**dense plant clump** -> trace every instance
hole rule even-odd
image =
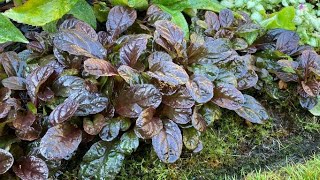
[[[201,151],[203,147],[200,136],[214,121],[222,116],[221,108],[233,111],[249,123],[261,124],[269,118],[267,111],[254,97],[256,89],[262,92],[279,82],[279,88],[292,92],[298,92],[302,107],[318,112],[314,107],[318,106],[320,66],[319,55],[310,47],[299,44],[299,37],[295,32],[282,29],[274,29],[267,32],[260,26],[251,21],[248,15],[244,13],[234,14],[231,10],[223,9],[217,14],[211,11],[199,11],[197,15],[190,20],[190,36],[187,36],[179,26],[170,21],[173,17],[155,5],[150,5],[146,12],[141,13],[132,8],[121,6],[112,7],[107,16],[105,30],[97,32],[88,24],[69,15],[57,22],[57,32],[52,34],[45,32],[28,31],[25,35],[29,42],[22,52],[8,51],[0,54],[2,86],[0,90],[1,94],[0,115],[0,173],[10,177],[14,174],[22,179],[45,179],[56,174],[72,161],[81,160],[78,175],[80,179],[105,179],[114,178],[119,171],[125,158],[138,148],[140,143],[152,143],[153,148],[160,160],[166,163],[173,163],[178,160],[184,148],[195,153]]]

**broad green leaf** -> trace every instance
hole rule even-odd
[[[13,20],[17,21],[17,22],[31,25],[36,26],[42,26],[52,21],[59,19],[65,14],[71,10],[74,5],[79,1],[77,0],[28,0],[27,2],[22,5],[8,10],[3,13],[6,16]]]
[[[209,103],[204,104],[199,111],[199,113],[203,116],[205,121],[206,121],[207,125],[208,126],[212,125],[214,121],[220,119],[222,115],[221,108],[212,102],[207,102]]]
[[[146,0],[110,0],[112,5],[121,5],[131,7],[135,9],[142,10],[143,10],[147,9],[148,5],[148,1]]]
[[[122,153],[118,152],[119,144],[110,142],[98,141],[98,142],[92,145],[91,147],[84,156],[82,162],[80,166],[79,174],[79,179],[114,179],[115,177],[121,169],[125,156]]]
[[[18,42],[28,43],[28,41],[19,30],[20,29],[16,28],[12,22],[10,22],[10,20],[1,14],[0,15],[0,43],[4,43],[9,41]]]
[[[68,14],[71,14],[78,19],[83,21],[87,23],[93,27],[95,29],[97,25],[96,22],[96,18],[93,10],[91,6],[84,0],[79,0],[75,5],[69,12]]]
[[[192,150],[196,149],[199,143],[200,138],[200,134],[196,129],[191,127],[192,128],[187,128],[183,129],[183,142],[185,146],[188,150]]]
[[[270,15],[270,18],[264,20],[260,23],[261,25],[262,26],[268,29],[280,28],[285,29],[291,30],[295,30],[295,25],[293,21],[293,20],[295,16],[295,9],[293,6],[289,6],[282,9],[278,12],[276,12]]]

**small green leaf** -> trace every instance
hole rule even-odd
[[[96,18],[93,10],[91,6],[84,0],[79,0],[69,12],[68,14],[71,14],[78,19],[83,21],[87,23],[95,29],[96,29],[97,24],[96,23]]]
[[[77,0],[28,0],[27,2],[22,5],[8,10],[3,13],[6,16],[13,20],[17,21],[17,22],[31,25],[36,26],[42,26],[52,21],[59,19],[65,14],[70,11],[73,6],[79,1]]]
[[[138,138],[133,130],[132,130],[123,134],[120,140],[120,149],[124,154],[128,154],[128,155],[135,151],[138,148],[139,144],[139,138]]]
[[[10,20],[1,14],[0,15],[0,43],[4,43],[9,41],[18,42],[28,43],[28,41],[19,30],[20,29],[16,28],[12,22],[10,22]]]
[[[194,128],[187,128],[183,129],[183,142],[186,147],[188,150],[192,150],[196,149],[199,143],[200,133]]]

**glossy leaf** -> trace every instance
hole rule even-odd
[[[113,39],[123,32],[129,27],[133,24],[137,17],[137,14],[135,10],[133,9],[121,6],[114,6],[110,11],[108,15],[108,19],[106,23],[106,27],[108,34],[109,32],[112,38]]]
[[[104,110],[107,106],[109,101],[107,97],[106,97],[101,94],[97,93],[93,93],[86,91],[80,91],[77,93],[75,93],[68,97],[70,98],[67,99],[75,100],[79,105],[74,115],[77,116],[86,116],[90,114],[96,114]]]
[[[188,150],[193,150],[197,148],[200,140],[200,135],[198,131],[196,129],[192,128],[187,128],[183,129],[183,142],[185,146]]]
[[[72,76],[66,75],[67,76],[62,76],[57,79],[53,84],[53,89],[55,93],[55,95],[64,97],[68,97],[72,94],[76,94],[80,92],[81,90],[85,89],[85,80],[81,78],[76,76]]]
[[[164,20],[160,20],[155,23],[156,31],[158,31],[161,37],[162,37],[172,46],[174,46],[178,44],[182,44],[184,36],[183,31],[177,26],[173,23],[169,21]]]
[[[124,154],[128,154],[129,155],[137,149],[139,145],[139,140],[138,136],[136,136],[135,132],[131,130],[131,131],[126,132],[121,136],[120,141],[119,147]]]
[[[14,162],[14,159],[11,153],[3,149],[0,149],[0,174],[4,174],[5,173],[10,169]]]
[[[46,82],[51,75],[54,71],[53,67],[47,65],[47,66],[40,67],[36,69],[29,74],[26,79],[26,88],[29,96],[34,104],[37,104],[37,95],[39,91],[41,85]]]
[[[251,96],[247,95],[244,95],[245,101],[241,108],[240,108],[234,111],[238,114],[238,115],[249,121],[253,123],[257,123],[261,124],[266,120],[269,118],[268,114],[265,108],[255,99]]]
[[[174,94],[169,96],[163,96],[163,103],[173,108],[192,108],[195,103],[195,102],[191,96],[186,88],[182,87]]]
[[[13,76],[2,80],[2,84],[3,86],[8,88],[12,90],[26,90],[26,79],[20,77],[14,76]]]
[[[24,36],[19,30],[20,29],[16,28],[12,22],[10,22],[10,20],[2,14],[0,14],[0,43],[11,42],[9,41],[15,42],[19,42],[28,43],[28,41]]]
[[[230,110],[235,110],[241,108],[241,107],[245,100],[244,101],[244,97],[240,91],[236,89],[233,85],[225,83],[217,83],[214,89],[214,96],[212,100],[214,103],[221,107],[226,108]]]
[[[186,84],[189,78],[189,77],[185,70],[180,66],[172,62],[168,61],[161,61],[155,64],[151,67],[149,72],[148,72],[150,76],[155,78],[159,80],[174,86],[184,84]]]
[[[148,139],[150,139],[159,133],[163,127],[163,124],[159,117],[153,117],[154,113],[155,113],[155,109],[151,108],[147,108],[141,112],[136,122],[134,130],[136,134],[139,138]]]
[[[61,123],[62,123],[72,117],[76,111],[79,105],[77,102],[71,99],[66,99],[63,103],[59,105],[54,109],[52,111],[49,116],[49,121],[54,125]]]
[[[164,120],[163,122],[164,126],[162,130],[157,135],[152,138],[152,144],[155,151],[160,160],[166,163],[174,163],[180,157],[182,150],[182,143],[183,145],[181,132],[177,124],[170,120]]]
[[[15,7],[5,11],[3,15],[4,15],[18,22],[35,26],[41,26],[45,25],[45,24],[58,19],[71,10],[71,8],[79,1],[77,0],[28,0],[27,2],[20,6]],[[50,14],[50,16],[47,15]]]
[[[67,157],[71,155],[78,147],[82,139],[82,131],[79,129],[70,124],[59,124],[59,125],[49,128],[45,135],[42,138],[40,142],[40,151],[41,155],[47,159],[62,159]]]
[[[65,51],[73,55],[84,56],[94,58],[98,58],[103,59],[106,55],[107,53],[103,46],[97,41],[96,41],[86,34],[81,32],[74,29],[64,29],[60,31],[59,32],[59,33],[55,35],[53,42],[56,48],[62,51]]]
[[[186,87],[190,94],[196,102],[201,103],[205,103],[211,100],[213,96],[213,90],[214,86],[210,80],[203,76],[194,76],[186,83]]]
[[[89,118],[84,118],[83,121],[83,128],[85,132],[91,135],[95,135],[99,134],[99,133],[106,124],[106,120],[104,116],[101,114],[96,114],[93,118],[92,122]]]
[[[195,75],[198,75],[203,76],[210,80],[210,81],[214,81],[218,76],[219,72],[219,68],[215,65],[211,64],[207,63],[209,64],[198,64],[191,67],[193,72],[194,72]]]
[[[112,76],[117,75],[117,71],[110,62],[106,61],[107,60],[92,58],[90,58],[84,61],[84,70],[90,74],[92,75],[99,76]]]
[[[247,89],[256,85],[258,81],[258,76],[255,72],[255,71],[250,69],[245,75],[238,79],[237,84],[237,89],[241,90],[246,89]]]
[[[71,19],[66,19],[59,27],[59,29],[60,31],[64,29],[74,29],[79,31],[80,32],[84,33],[93,39],[96,40],[98,39],[98,36],[95,30],[88,24],[83,21],[73,18],[69,18]]]
[[[219,20],[222,27],[230,27],[232,24],[234,20],[234,16],[232,11],[228,9],[223,9],[225,10],[221,10],[219,13]]]
[[[21,76],[23,72],[25,69],[25,62],[22,62],[19,57],[17,53],[13,51],[7,51],[9,52],[5,52],[1,54],[0,55],[0,61],[6,73],[9,77],[12,76]]]
[[[41,180],[45,180],[48,178],[49,174],[49,170],[46,163],[41,159],[34,156],[24,156],[26,157],[21,157],[15,164],[13,167],[13,170],[18,177],[24,180],[30,180],[34,179]]]
[[[90,148],[86,153],[83,158],[82,162],[80,165],[79,175],[79,179],[115,179],[116,176],[121,169],[121,167],[123,163],[125,157],[122,153],[117,151],[118,147],[118,144],[116,143],[102,141],[98,141],[90,147]]]
[[[193,112],[191,119],[192,119],[192,124],[195,129],[201,132],[204,132],[206,129],[206,122],[203,116],[199,113],[198,112],[199,108],[198,107],[194,107]]]
[[[127,89],[125,89],[120,92],[118,97],[115,102],[115,108],[117,113],[125,117],[127,117],[134,118],[139,116],[139,115],[143,110],[144,109],[148,107],[156,108],[160,105],[162,98],[161,94],[157,88],[150,84],[145,84],[141,85],[134,85],[130,87]]]
[[[106,124],[102,129],[99,135],[102,140],[105,141],[111,141],[117,137],[119,135],[121,123],[122,122],[117,119],[110,119],[106,121]]]
[[[23,112],[18,111],[16,117],[13,121],[12,123],[14,127],[15,128],[21,130],[23,130],[30,127],[35,121],[36,119],[36,117],[31,111]]]
[[[192,109],[190,108],[174,108],[169,106],[165,106],[162,113],[167,116],[167,117],[173,121],[178,124],[186,124],[191,121]]]
[[[199,112],[203,117],[207,124],[207,126],[211,126],[213,123],[215,121],[221,118],[222,114],[220,107],[215,104],[211,102],[209,102],[205,104],[200,108]]]
[[[164,52],[160,51],[156,51],[152,53],[148,58],[149,67],[151,70],[151,67],[157,63],[161,62],[162,61],[172,61],[172,59],[170,55]]]
[[[118,72],[121,77],[122,78],[130,85],[139,84],[143,84],[144,82],[143,78],[139,71],[138,71],[134,69],[129,66],[123,65],[122,65],[118,68]]]
[[[146,35],[142,36],[141,34],[139,37],[129,40],[125,45],[121,47],[119,51],[120,55],[120,60],[121,64],[131,66],[129,67],[134,67],[134,66],[142,53],[147,47],[146,48],[147,42],[149,37]]]
[[[214,12],[208,11],[205,14],[205,21],[209,29],[214,29],[212,30],[218,31],[220,28],[220,23],[219,18]]]

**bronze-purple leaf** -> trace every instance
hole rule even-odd
[[[149,68],[150,70],[153,65],[162,61],[172,61],[172,60],[171,56],[167,53],[160,51],[157,51],[153,52],[148,58]]]
[[[0,55],[0,62],[2,65],[6,73],[9,77],[12,76],[21,76],[25,68],[26,64],[25,62],[21,61],[17,53],[13,51],[7,51],[9,52],[5,52],[1,54]]]
[[[17,176],[23,180],[45,180],[48,178],[49,174],[49,170],[46,163],[41,159],[37,157],[33,156],[24,156],[26,157],[21,157],[15,164],[13,167],[13,170]]]
[[[92,75],[99,76],[112,76],[117,75],[117,71],[115,67],[109,62],[105,60],[102,59],[90,58],[84,61],[84,70],[90,74]]]
[[[22,140],[29,141],[33,141],[38,139],[39,137],[40,139],[40,135],[42,131],[42,128],[40,124],[36,121],[32,126],[26,127],[23,129],[22,130],[16,129],[15,133],[18,138]]]
[[[81,78],[76,76],[72,76],[66,75],[67,76],[62,76],[57,79],[53,84],[53,90],[56,96],[68,97],[72,94],[78,93],[80,91],[84,89],[85,89],[85,80]]]
[[[213,90],[214,86],[210,80],[203,76],[198,75],[191,77],[191,79],[186,83],[186,87],[190,94],[196,102],[201,103],[205,103],[211,100],[213,96]]]
[[[226,83],[217,83],[214,89],[214,96],[212,100],[214,103],[221,107],[226,108],[230,110],[233,110],[241,108],[241,107],[244,102],[244,98],[241,92],[234,86],[230,84]]]
[[[106,118],[101,114],[96,114],[93,118],[93,120],[88,119],[90,118],[85,117],[83,120],[83,128],[85,132],[91,135],[95,135],[99,134],[101,130],[106,124]]]
[[[11,77],[6,78],[2,80],[2,82],[3,86],[8,88],[12,90],[26,90],[26,79],[19,77],[15,76],[11,76]]]
[[[207,124],[203,116],[199,113],[198,112],[198,107],[194,107],[193,113],[192,116],[192,124],[195,129],[201,132],[204,132],[206,129]]]
[[[79,105],[74,115],[77,116],[87,116],[91,114],[95,114],[99,113],[105,109],[106,109],[107,106],[109,102],[109,99],[100,93],[92,93],[88,91],[84,90],[70,95],[68,99],[71,99],[76,101],[80,104]]]
[[[1,87],[3,88],[0,88],[0,101],[2,101],[2,102],[10,98],[12,92],[9,88],[5,87]]]
[[[191,121],[192,109],[190,108],[174,108],[169,106],[165,106],[162,113],[166,116],[173,121],[178,124],[186,124],[190,122]]]
[[[67,120],[73,116],[77,109],[79,105],[77,101],[70,99],[66,99],[64,102],[53,109],[49,116],[49,120],[51,123],[51,124],[55,125],[59,123],[61,123]]]
[[[152,144],[155,151],[160,160],[166,163],[173,163],[177,160],[178,160],[181,154],[182,150],[182,144],[183,144],[181,131],[180,130],[177,124],[170,120],[164,120],[163,123],[163,129],[156,135],[152,138]]]
[[[107,53],[104,47],[97,41],[93,39],[86,34],[80,31],[78,31],[74,29],[64,29],[55,35],[53,42],[56,48],[62,51],[65,51],[73,55],[90,57],[103,59],[106,57]]]
[[[139,138],[148,139],[150,139],[159,133],[163,127],[162,121],[158,117],[154,117],[155,109],[151,108],[147,108],[141,112],[137,120],[136,119],[136,124],[134,130],[136,134]]]
[[[154,85],[150,84],[144,84],[142,85],[134,85],[128,88],[121,91],[115,101],[115,108],[117,113],[125,117],[135,118],[139,116],[139,115],[143,110],[144,109],[148,107],[156,108],[160,105],[162,98],[161,94],[157,88]]]
[[[5,173],[10,169],[14,162],[14,159],[11,153],[6,150],[0,148],[0,174],[4,174]]]
[[[30,97],[33,103],[33,104],[37,104],[37,95],[39,91],[41,85],[47,81],[54,71],[54,68],[50,66],[42,66],[44,67],[39,67],[31,72],[27,77],[26,80],[26,87],[28,94]]]
[[[11,106],[7,103],[0,102],[0,118],[3,118],[7,116],[11,108]]]
[[[220,23],[222,27],[230,27],[232,24],[234,20],[234,16],[232,11],[228,9],[224,9],[219,12],[219,17]]]
[[[187,83],[189,79],[189,77],[187,73],[183,68],[183,67],[176,64],[170,61],[161,61],[157,63],[156,63],[151,67],[149,72],[148,73],[150,76],[166,83],[173,86],[182,85]]]
[[[212,29],[216,31],[218,31],[220,28],[220,23],[219,18],[215,13],[210,11],[206,11],[205,16],[205,21],[208,27],[208,29]]]
[[[258,81],[258,76],[254,70],[250,69],[249,69],[247,73],[243,76],[237,79],[237,89],[242,90],[250,88],[256,85]]]
[[[251,96],[247,95],[244,95],[245,101],[241,108],[235,110],[236,113],[243,118],[253,123],[256,123],[261,124],[266,120],[269,118],[268,114],[266,110],[256,99]]]
[[[171,46],[180,45],[183,43],[184,34],[182,30],[176,25],[170,21],[166,20],[160,20],[156,22],[155,23],[156,30],[160,35],[160,36],[166,40]]]
[[[74,18],[73,18],[65,20],[59,27],[60,32],[63,29],[75,29],[82,32],[90,37],[95,40],[98,40],[98,36],[95,30],[88,24],[84,22]]]
[[[131,66],[129,67],[134,67],[138,59],[142,53],[146,48],[147,42],[149,37],[146,35],[144,36],[140,35],[139,37],[129,40],[125,45],[121,47],[119,51],[121,64]]]
[[[195,102],[188,91],[185,87],[181,87],[175,94],[168,96],[163,96],[163,103],[171,107],[176,108],[190,108],[194,106]]]
[[[49,128],[45,135],[42,138],[40,142],[40,152],[42,156],[43,156],[47,159],[62,159],[67,157],[71,155],[78,147],[82,139],[82,133],[81,129],[75,127],[75,126],[68,123],[63,123],[65,124],[60,124],[53,127]]]
[[[137,14],[135,10],[131,8],[120,6],[114,6],[110,11],[108,15],[108,20],[107,18],[106,26],[107,32],[111,35],[111,39],[114,40],[115,38],[116,37],[123,32],[134,23],[137,17]]]
[[[30,127],[35,121],[36,120],[36,116],[30,111],[24,112],[18,111],[16,117],[13,121],[12,123],[13,123],[14,128],[21,130],[23,130]]]

